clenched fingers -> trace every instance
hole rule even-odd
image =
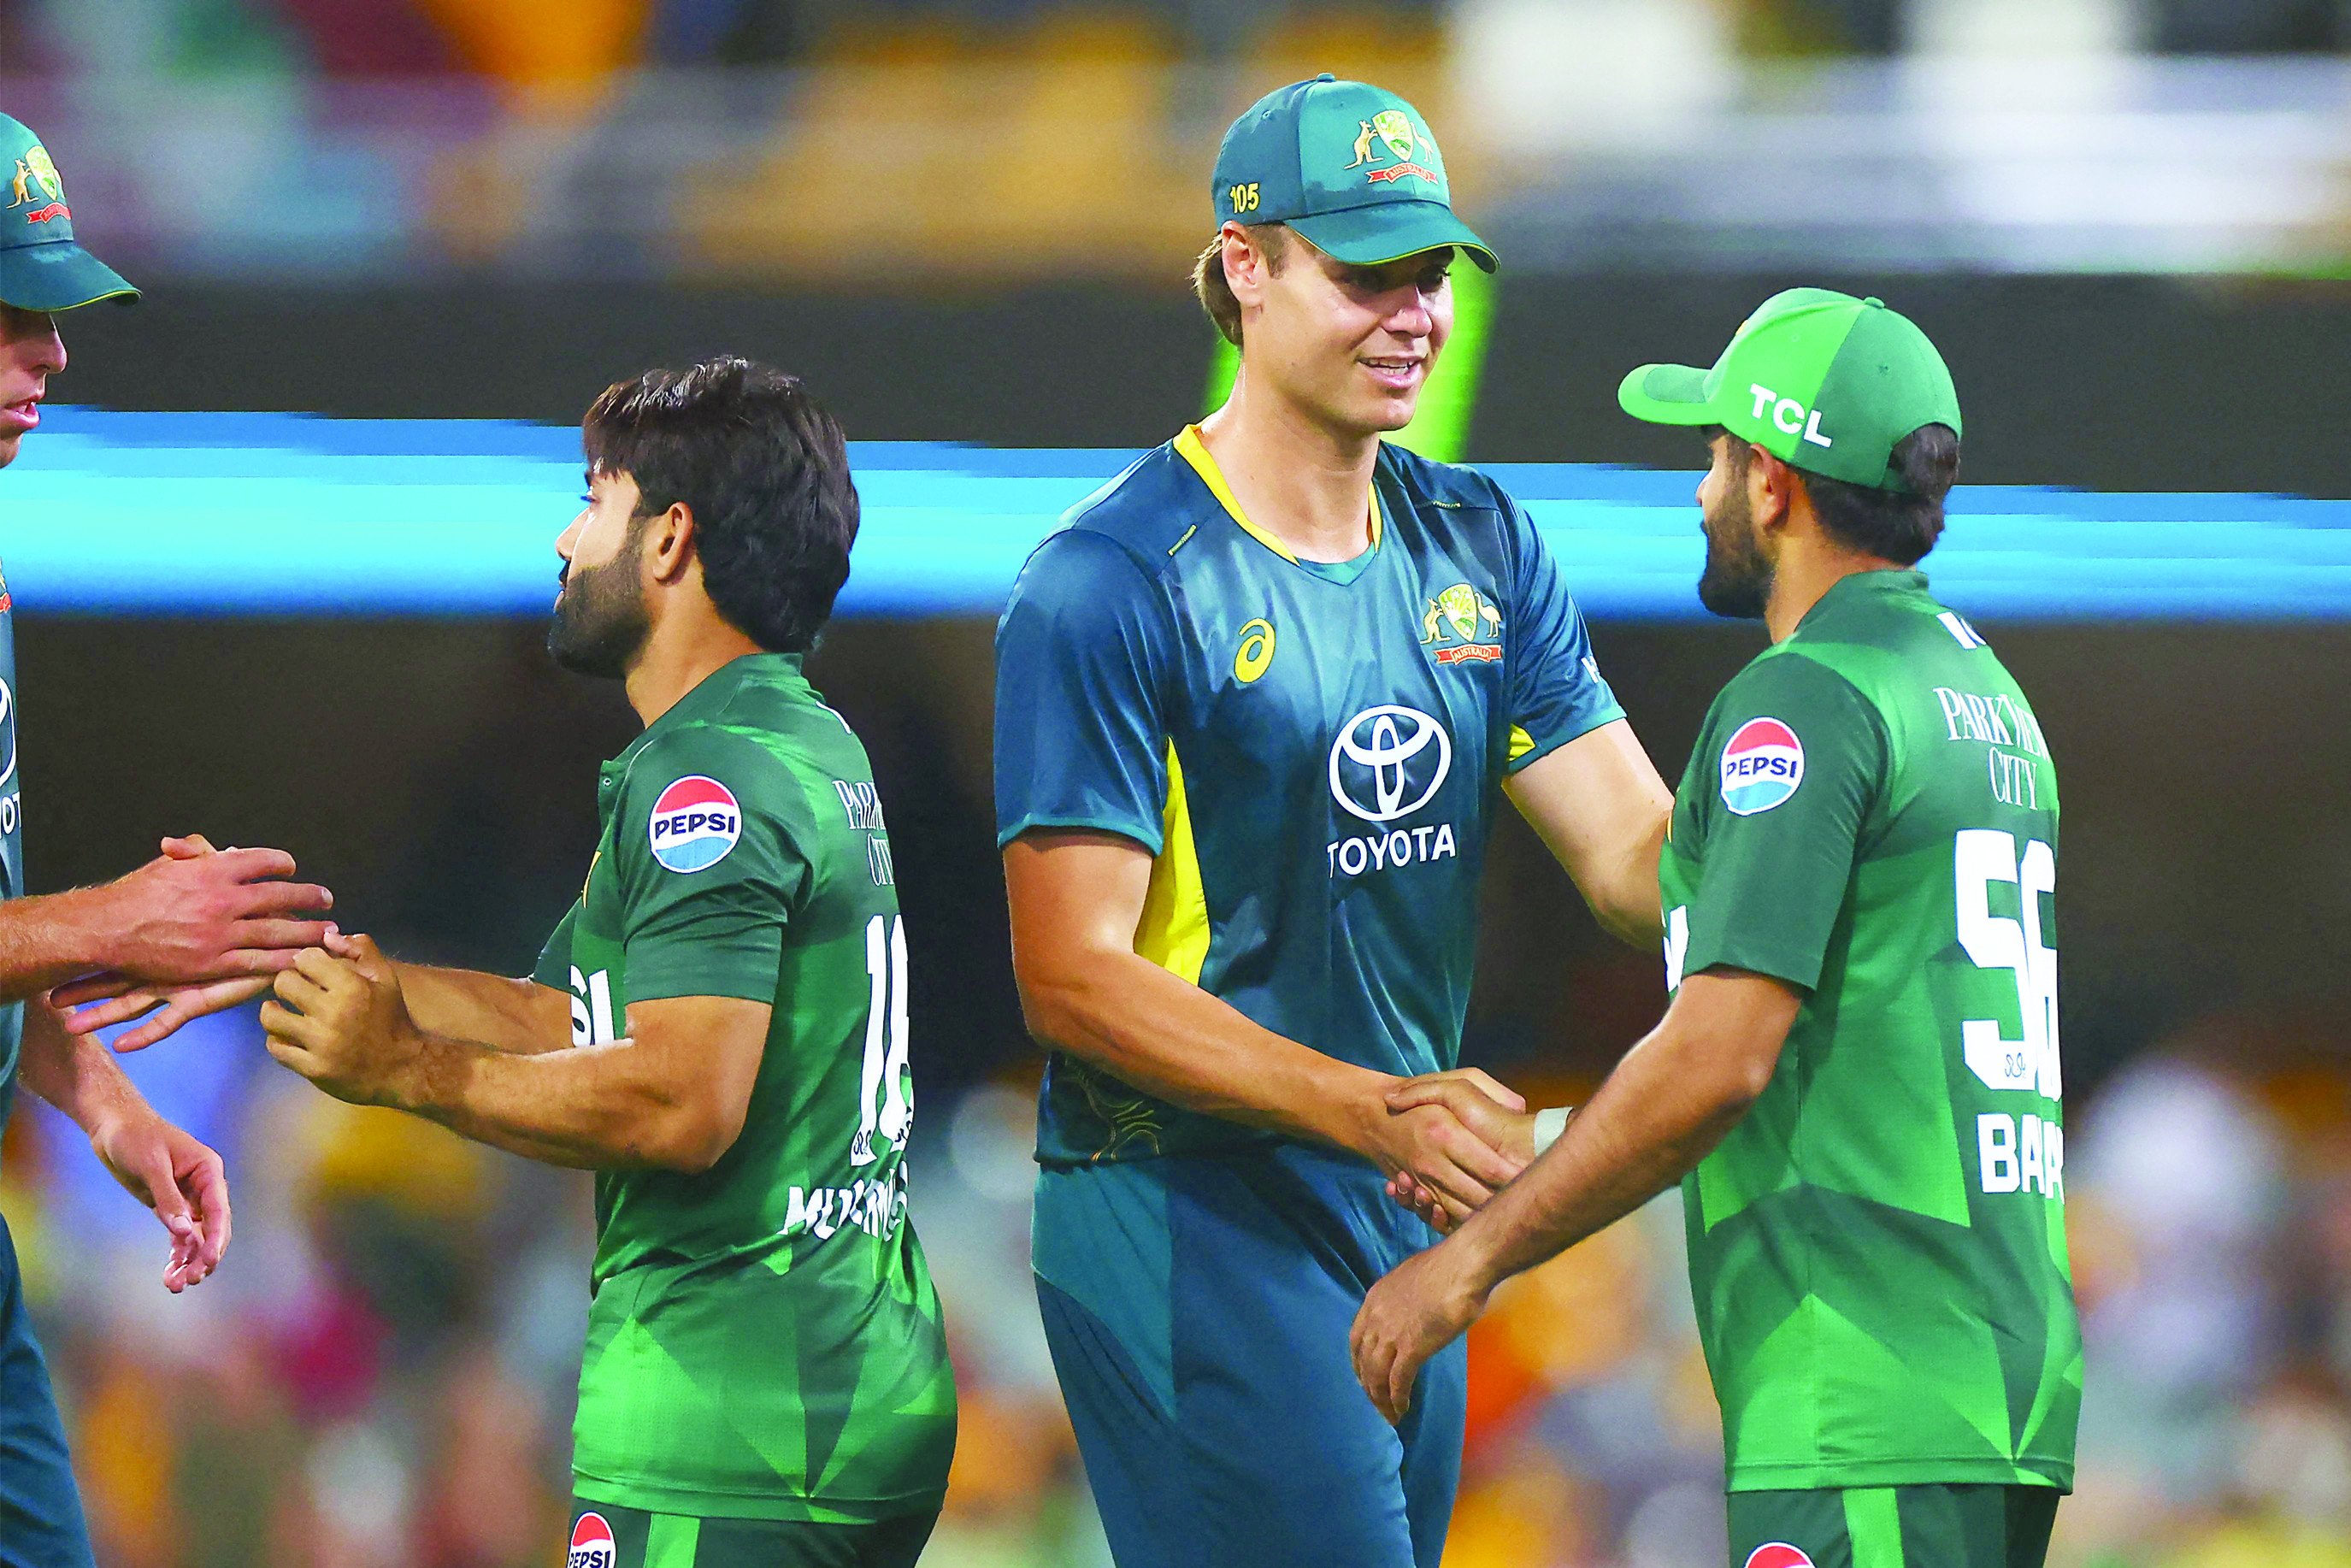
[[[1476,1180],[1485,1190],[1478,1194],[1480,1202],[1494,1189],[1506,1185],[1517,1176],[1521,1168],[1517,1162],[1495,1150],[1450,1112],[1437,1135],[1437,1147],[1460,1171]]]
[[[259,1020],[265,1031],[265,1042],[278,1060],[287,1065],[294,1065],[279,1049],[281,1045],[307,1061],[310,1055],[309,1046],[319,1027],[314,1019],[274,999],[264,1003],[259,1013]]]

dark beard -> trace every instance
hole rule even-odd
[[[644,644],[650,628],[637,571],[638,556],[632,543],[600,567],[568,570],[548,633],[548,651],[559,664],[573,672],[601,678],[622,678]]]
[[[1712,613],[1729,618],[1759,619],[1764,616],[1773,581],[1772,565],[1758,549],[1749,500],[1742,486],[1731,490],[1720,519],[1709,519],[1706,528],[1707,555],[1698,591],[1702,605]]]

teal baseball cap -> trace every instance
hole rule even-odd
[[[1223,137],[1211,182],[1217,223],[1286,224],[1327,254],[1353,265],[1377,265],[1441,246],[1458,246],[1489,273],[1497,267],[1496,255],[1453,213],[1447,175],[1436,140],[1417,110],[1397,95],[1366,83],[1341,80],[1327,73],[1268,93],[1236,120]]]
[[[0,114],[0,193],[10,199],[0,209],[0,302],[28,311],[57,312],[110,298],[129,303],[138,298],[138,289],[77,244],[62,181],[52,157],[32,131],[15,119]]]
[[[1718,424],[1801,469],[1852,484],[1888,490],[1903,488],[1891,463],[1892,449],[1925,424],[1940,423],[1961,434],[1960,411],[1950,374],[1940,354],[1920,329],[1876,298],[1860,298],[1829,289],[1800,287],[1775,294],[1746,319],[1710,370],[1667,363],[1640,366],[1625,378],[1617,393],[1623,410],[1644,422],[1681,425]]]

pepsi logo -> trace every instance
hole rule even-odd
[[[614,1568],[618,1554],[612,1529],[601,1514],[588,1511],[576,1521],[571,1535],[566,1568]]]
[[[725,785],[706,776],[695,775],[680,778],[663,789],[654,803],[648,829],[651,850],[661,866],[676,873],[695,873],[719,862],[735,847],[741,835],[741,811],[737,799]]]
[[[1813,1560],[1802,1550],[1782,1542],[1771,1542],[1759,1547],[1747,1559],[1745,1568],[1815,1568]]]
[[[1802,779],[1805,757],[1800,741],[1791,727],[1774,717],[1756,717],[1740,726],[1724,747],[1720,761],[1720,796],[1735,815],[1751,816],[1782,805],[1795,793]]]

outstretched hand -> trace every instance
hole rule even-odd
[[[118,1037],[111,1044],[120,1052],[137,1051],[161,1041],[194,1019],[240,1006],[267,993],[275,972],[242,973],[184,984],[143,983],[120,969],[86,977],[55,989],[47,999],[61,1011],[67,1030],[78,1035],[144,1018],[147,1021]],[[220,854],[202,835],[163,839],[160,862],[187,862]],[[341,938],[333,922],[278,921],[278,935],[307,938],[313,928],[330,951]],[[331,897],[323,888],[297,890],[319,894],[318,909],[330,906]],[[279,949],[271,957],[289,966],[299,948]],[[270,883],[274,887],[294,889],[296,884]]]

